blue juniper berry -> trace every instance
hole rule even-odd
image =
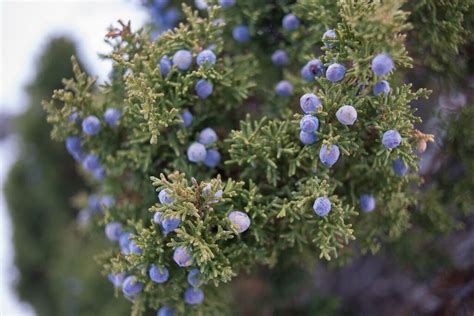
[[[204,128],[200,133],[198,137],[199,144],[200,143],[204,145],[208,145],[213,143],[217,141],[218,137],[216,133],[212,128],[208,127],[209,128]]]
[[[307,133],[303,131],[301,131],[299,135],[300,140],[303,144],[307,145],[315,143],[317,140],[317,135],[314,133]]]
[[[188,147],[187,152],[187,156],[189,161],[194,162],[202,162],[206,159],[207,153],[205,146],[200,143],[196,142],[194,142]]]
[[[107,108],[104,114],[104,119],[106,123],[110,126],[114,128],[117,127],[118,123],[119,120],[122,114],[121,110],[116,108]]]
[[[319,158],[322,163],[327,166],[330,167],[332,166],[338,161],[340,153],[339,147],[336,145],[331,145],[331,147],[328,151],[328,147],[327,145],[323,145],[320,150]]]
[[[165,55],[159,60],[160,74],[163,76],[167,76],[170,71],[172,66],[172,62],[168,56],[166,55]]]
[[[190,68],[193,59],[190,51],[182,49],[183,50],[178,50],[173,56],[172,62],[178,69],[184,71]]]
[[[196,60],[197,64],[201,66],[207,63],[208,66],[214,65],[216,61],[216,56],[212,50],[205,49],[207,50],[204,50],[197,55]]]
[[[195,86],[195,90],[197,94],[201,99],[205,99],[211,95],[213,91],[213,85],[210,81],[203,79],[199,79],[201,80],[198,80]]]
[[[183,126],[187,127],[191,125],[192,123],[193,117],[192,113],[188,110],[184,110],[181,114],[180,116],[183,122],[182,123]]]
[[[326,73],[326,77],[329,81],[333,82],[337,82],[343,79],[345,75],[346,69],[342,64],[336,63],[332,63],[327,69]]]
[[[238,42],[242,43],[246,42],[250,40],[250,33],[249,28],[245,25],[239,25],[235,27],[234,27],[232,31],[233,38]]]
[[[318,59],[312,59],[314,60],[310,60],[307,64],[302,67],[301,71],[301,75],[305,81],[314,81],[315,77],[317,77],[321,76],[324,72],[324,66],[322,62]]]
[[[273,64],[277,66],[283,66],[289,63],[289,59],[288,55],[286,51],[282,49],[278,49],[272,54],[271,59]]]
[[[164,283],[168,280],[169,276],[169,270],[165,267],[159,267],[156,265],[152,264],[149,270],[149,276],[152,281],[156,283]]]
[[[228,218],[229,220],[237,231],[239,233],[245,232],[249,227],[251,223],[249,216],[245,213],[240,211],[233,211],[228,214]]]
[[[382,94],[388,95],[391,89],[388,81],[384,80],[380,80],[374,85],[373,90],[373,94],[376,96]]]
[[[360,196],[360,206],[363,212],[370,212],[374,210],[376,205],[376,202],[374,197],[370,194],[364,194]]]
[[[171,195],[173,193],[168,189],[162,189],[158,194],[158,198],[160,202],[160,203],[165,204],[172,203],[177,199]]]
[[[202,290],[198,288],[197,288],[189,287],[191,288],[187,288],[184,293],[184,299],[186,303],[192,305],[201,304],[204,298],[204,295]]]
[[[326,216],[331,210],[331,203],[329,199],[325,196],[321,197],[318,197],[315,201],[313,205],[313,209],[315,213],[319,216]]]
[[[218,150],[214,149],[208,149],[207,151],[205,160],[203,162],[207,167],[214,168],[219,165],[221,158],[221,156]]]
[[[143,288],[143,284],[137,280],[135,276],[129,276],[124,280],[122,288],[124,295],[129,296],[133,296],[141,292]]]
[[[353,125],[357,118],[357,112],[355,108],[353,106],[349,105],[345,105],[341,107],[340,107],[336,113],[336,116],[339,122],[345,125]]]
[[[336,33],[333,29],[329,29],[324,33],[322,38],[323,40],[324,45],[329,48],[331,48],[335,45],[334,44],[332,40],[336,39]]]
[[[308,133],[313,133],[318,129],[319,125],[319,121],[316,117],[309,114],[305,115],[304,115],[300,121],[300,128],[303,132]]]
[[[380,76],[382,76],[388,74],[394,67],[394,63],[392,59],[389,54],[385,53],[382,53],[377,55],[373,58],[371,66],[373,71],[375,75]]]
[[[290,82],[286,80],[282,80],[276,85],[275,90],[277,95],[280,96],[291,96],[293,91],[293,87],[291,83]]]
[[[311,93],[305,93],[300,99],[300,106],[303,111],[308,114],[316,111],[318,107],[321,107],[321,103],[319,99],[315,94]]]
[[[300,24],[300,19],[299,21],[298,17],[291,13],[289,13],[283,17],[282,24],[283,28],[288,31],[292,31],[297,29],[298,28]]]
[[[106,223],[105,229],[105,233],[107,238],[111,241],[118,241],[122,232],[122,224],[118,222],[114,221],[107,224]]]
[[[178,246],[174,251],[173,255],[173,259],[178,266],[183,267],[188,267],[192,265],[193,263],[193,259],[191,253],[189,249],[182,246]]]
[[[82,129],[85,134],[92,136],[96,135],[100,132],[101,126],[100,121],[96,116],[90,115],[85,118],[82,123]]]
[[[384,133],[382,138],[382,142],[385,148],[392,149],[397,147],[401,144],[402,140],[401,136],[398,131],[394,130],[389,130]]]

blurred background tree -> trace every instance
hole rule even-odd
[[[76,46],[69,38],[60,37],[49,40],[37,62],[38,68],[33,80],[26,88],[28,95],[28,105],[24,113],[12,120],[11,126],[18,140],[19,150],[18,160],[11,169],[5,184],[5,194],[13,226],[13,237],[15,252],[15,264],[20,273],[16,286],[20,298],[30,303],[39,315],[117,315],[122,313],[127,306],[113,297],[113,290],[104,278],[100,278],[100,268],[92,262],[92,258],[104,245],[105,240],[102,234],[98,235],[82,234],[75,220],[77,211],[73,208],[71,198],[84,186],[77,173],[73,161],[64,149],[63,145],[52,141],[49,136],[51,127],[46,123],[46,115],[41,106],[41,101],[50,97],[53,91],[62,86],[62,79],[73,76],[69,58],[77,53]]]

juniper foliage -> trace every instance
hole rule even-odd
[[[100,195],[114,195],[116,202],[96,218],[100,226],[118,220],[140,250],[127,251],[114,244],[98,258],[104,267],[104,273],[124,273],[135,276],[144,286],[143,291],[131,298],[134,316],[164,306],[175,307],[179,314],[220,314],[228,312],[225,285],[240,273],[251,271],[259,266],[278,267],[284,262],[312,264],[316,259],[341,264],[360,253],[375,252],[386,242],[396,240],[411,226],[411,210],[416,203],[416,192],[409,189],[410,183],[419,183],[418,158],[412,149],[420,140],[429,141],[431,137],[416,130],[413,125],[420,121],[410,106],[411,101],[429,96],[427,89],[413,90],[410,84],[401,81],[402,70],[412,67],[413,62],[406,50],[406,34],[412,27],[402,1],[301,0],[294,4],[252,1],[242,1],[229,8],[214,6],[199,12],[183,5],[184,22],[153,40],[145,29],[132,32],[130,24],[122,23],[107,34],[114,51],[106,57],[114,61],[111,81],[97,88],[94,78],[87,78],[73,58],[74,79],[65,81],[65,89],[55,91],[52,101],[45,104],[54,139],[63,140],[70,136],[81,136],[83,152],[96,154],[105,170],[105,177],[99,181],[85,171],[84,176]],[[222,161],[215,169],[189,161],[186,155],[189,145],[198,140],[199,131],[209,126],[216,130],[219,140],[207,148],[216,148],[222,153]],[[315,93],[323,105],[313,113],[319,120],[318,141],[305,146],[299,141],[300,96],[309,92]],[[165,55],[171,58],[177,50],[188,49],[195,56],[209,46],[218,58],[214,65],[191,66],[191,70],[181,71],[173,66],[167,75],[162,75],[160,61]],[[100,134],[93,136],[83,135],[80,124],[67,118],[76,112],[81,119],[93,114],[100,119],[108,107],[119,108],[123,114],[116,129],[102,122]],[[321,76],[309,82],[300,77],[300,69],[309,61],[318,57],[326,68],[336,61],[348,69],[342,81],[334,83]],[[202,274],[204,301],[199,305],[184,304],[183,293],[189,286],[185,280],[190,268],[198,268]],[[372,58],[381,53],[390,54],[396,69],[381,77],[374,76],[371,66]],[[341,153],[339,160],[331,169],[320,162],[318,153],[323,145],[337,145]],[[357,120],[353,126],[342,125],[336,118],[335,112],[346,103],[357,108]],[[227,216],[233,210],[244,211],[252,223],[247,231],[239,233]],[[151,264],[169,268],[170,279],[162,284],[153,283],[147,275]],[[402,136],[402,144],[392,150],[382,146],[382,134],[388,130],[397,130]],[[182,246],[191,253],[192,267],[179,267],[173,260],[174,249]],[[326,196],[331,200],[331,210],[327,216],[318,217],[312,209],[315,198]],[[281,29],[281,18],[290,11],[300,18],[302,25],[292,32]],[[373,213],[362,213],[358,197],[367,192],[375,196],[377,207]],[[159,224],[152,219],[156,212],[161,212],[161,221],[177,217],[181,222],[175,230],[165,234]],[[232,39],[232,28],[243,23],[249,27],[251,40],[245,44]],[[271,54],[277,49],[285,49],[291,62],[282,69],[271,65]],[[214,84],[212,94],[204,100],[196,95],[195,84],[202,78]],[[273,87],[283,78],[293,84],[292,96],[277,96]],[[379,79],[390,80],[391,93],[374,96],[371,89]],[[405,176],[396,175],[391,164],[400,157],[411,171]],[[180,114],[189,109],[194,118],[190,126],[183,126]],[[156,195],[165,189],[174,202],[160,204]],[[335,30],[336,38],[323,43],[323,33],[330,28]]]

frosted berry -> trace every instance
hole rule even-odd
[[[108,279],[116,288],[121,287],[123,283],[126,276],[127,275],[123,272],[121,272],[116,274],[110,273],[108,275]]]
[[[299,137],[301,142],[306,145],[312,144],[316,142],[317,140],[317,135],[314,133],[307,133],[303,131],[301,131]]]
[[[384,80],[380,80],[374,85],[373,90],[373,94],[376,96],[382,94],[388,95],[391,89],[389,84],[388,81]]]
[[[324,196],[325,197],[320,197],[316,199],[313,205],[313,209],[315,213],[319,216],[326,216],[331,210],[331,204],[330,200],[326,197]]]
[[[355,108],[353,106],[349,105],[345,105],[341,107],[340,107],[336,113],[336,116],[339,122],[345,125],[353,125],[357,118],[357,112]]]
[[[200,10],[204,10],[208,8],[208,5],[207,0],[195,0],[194,2],[196,7]]]
[[[163,283],[167,281],[169,277],[169,272],[167,268],[165,267],[161,268],[155,265],[151,265],[150,269],[149,270],[149,276],[152,281],[156,283]]]
[[[184,293],[184,299],[186,303],[192,305],[201,304],[204,298],[204,295],[202,290],[198,288],[196,288],[190,287],[192,288],[187,288]]]
[[[166,204],[175,202],[176,198],[172,196],[172,192],[168,189],[162,189],[158,194],[158,198],[161,204]]]
[[[167,76],[167,75],[170,71],[172,66],[172,62],[167,55],[165,55],[159,60],[160,74],[163,76]]]
[[[90,115],[83,120],[82,125],[82,129],[84,133],[91,136],[95,135],[99,133],[101,128],[100,121],[96,116]]]
[[[218,2],[220,6],[222,6],[224,8],[228,8],[234,6],[236,2],[236,0],[219,0]]]
[[[303,132],[308,133],[313,133],[318,129],[319,125],[319,120],[315,117],[311,115],[307,114],[308,115],[303,116],[301,120],[300,121],[300,128]]]
[[[232,224],[235,229],[236,229],[238,233],[242,233],[246,231],[249,227],[251,223],[249,216],[245,213],[240,211],[233,211],[229,213],[228,218]]]
[[[71,122],[79,123],[80,121],[80,117],[78,112],[74,112],[68,117],[68,121]]]
[[[153,217],[153,221],[157,224],[161,225],[161,221],[162,223],[161,217],[162,213],[160,212],[156,212]]]
[[[118,241],[122,232],[122,224],[118,222],[111,222],[105,225],[105,233],[107,238],[111,241]]]
[[[398,131],[394,130],[389,130],[384,133],[382,138],[382,142],[385,148],[392,149],[398,147],[401,143],[402,139],[401,136]]]
[[[407,167],[401,158],[397,158],[393,163],[393,169],[396,175],[401,176],[405,176],[407,172],[408,168]]]
[[[325,165],[329,167],[333,166],[337,161],[339,159],[340,151],[338,146],[336,145],[331,145],[331,147],[329,150],[327,145],[323,145],[320,150],[319,157],[320,157],[320,161]]]
[[[104,196],[100,198],[100,205],[105,207],[108,208],[112,207],[115,203],[115,198],[111,195],[104,195]]]
[[[204,145],[208,145],[213,143],[217,141],[218,137],[216,133],[213,129],[208,127],[202,130],[201,131],[198,138],[199,143],[203,144]]]
[[[176,316],[176,310],[173,308],[166,306],[162,306],[158,311],[156,316]]]
[[[333,82],[337,82],[343,79],[345,75],[346,69],[343,65],[336,63],[332,64],[327,68],[326,74],[326,78],[330,81]]]
[[[210,81],[203,79],[199,79],[195,86],[195,90],[197,94],[201,99],[205,99],[211,95],[213,91],[213,85]]]
[[[201,162],[205,160],[207,155],[207,152],[205,146],[200,143],[196,142],[190,145],[187,150],[187,156],[189,161],[194,162]]]
[[[283,66],[289,63],[289,59],[288,55],[285,50],[281,49],[278,49],[272,54],[271,59],[273,64],[277,66]]]
[[[366,212],[370,212],[374,210],[376,205],[376,203],[375,199],[372,195],[368,194],[364,194],[360,196],[360,207],[362,211]]]
[[[67,151],[71,154],[76,161],[80,161],[84,159],[84,155],[82,151],[81,138],[78,136],[71,136],[66,138],[66,147]]]
[[[143,284],[137,280],[135,276],[130,276],[124,279],[122,290],[125,296],[133,296],[141,292],[143,288]]]
[[[321,107],[321,103],[319,99],[315,94],[311,93],[305,93],[300,99],[300,106],[303,111],[308,114],[316,111],[318,107]]]
[[[210,50],[206,49],[199,53],[196,58],[196,61],[198,65],[202,65],[206,64],[209,66],[214,65],[216,61],[216,56],[212,50]]]
[[[301,69],[301,75],[305,81],[312,81],[317,77],[321,76],[324,72],[324,66],[322,62],[318,59],[314,59],[310,61]]]
[[[188,50],[178,50],[173,56],[172,62],[178,69],[183,71],[189,69],[192,63],[192,55],[190,51]]]
[[[161,225],[165,234],[169,233],[173,231],[181,224],[181,220],[180,219],[175,217],[170,217],[172,218],[168,218],[161,220]]]
[[[250,40],[250,32],[248,27],[244,25],[239,25],[235,27],[234,27],[232,31],[233,38],[238,42],[242,43],[246,42]]]
[[[300,24],[300,20],[294,14],[290,13],[283,17],[282,24],[282,25],[285,30],[292,31],[298,28]]]
[[[92,171],[100,167],[100,163],[99,158],[97,155],[93,154],[89,154],[84,158],[83,163],[83,167],[88,171]]]
[[[109,108],[105,111],[104,115],[104,119],[106,123],[110,126],[114,128],[117,127],[118,123],[119,120],[122,114],[121,110],[120,110],[116,108]]]
[[[187,127],[191,125],[192,124],[193,116],[190,111],[186,110],[184,110],[181,114],[180,116],[183,122],[182,123],[183,126]]]
[[[334,45],[335,44],[331,41],[335,39],[336,39],[336,33],[334,30],[330,29],[324,33],[322,38],[323,40],[324,45],[329,48],[332,48]]]
[[[221,160],[221,156],[218,150],[214,149],[211,149],[207,150],[206,158],[203,162],[207,167],[214,168],[219,165],[219,164]]]
[[[194,269],[190,270],[187,276],[187,280],[189,284],[193,287],[197,287],[201,286],[203,282],[202,280],[202,276],[199,270],[200,269]]]
[[[173,259],[177,265],[178,264],[181,267],[188,267],[192,265],[193,263],[193,259],[191,255],[191,252],[187,248],[180,246],[174,250],[173,257]]]
[[[142,249],[140,247],[136,245],[135,241],[131,240],[130,239],[129,248],[129,253],[139,254],[142,253]]]
[[[122,232],[119,238],[119,245],[123,253],[128,254],[129,252],[129,246],[131,239],[130,241],[129,236],[132,235],[128,232]]]
[[[92,171],[92,174],[96,180],[100,181],[104,179],[106,174],[105,169],[101,166]]]
[[[293,91],[293,87],[291,83],[290,82],[286,80],[282,80],[276,85],[275,90],[277,95],[280,96],[291,96]]]
[[[389,54],[384,53],[382,53],[377,55],[373,58],[371,67],[375,75],[380,76],[386,75],[387,74],[394,68],[394,64],[392,59]]]

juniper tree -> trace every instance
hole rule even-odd
[[[103,199],[89,212],[113,243],[98,258],[110,280],[133,304],[133,314],[140,314],[149,309],[186,314],[227,314],[228,295],[225,284],[239,274],[264,266],[276,269],[287,263],[310,264],[316,260],[341,264],[362,253],[375,252],[386,242],[397,240],[409,227],[417,193],[408,186],[421,182],[417,172],[419,158],[412,149],[420,143],[431,141],[433,137],[414,129],[418,121],[410,102],[430,95],[426,89],[413,90],[409,83],[403,83],[402,72],[414,64],[406,49],[406,33],[412,28],[402,1],[302,1],[293,4],[244,1],[222,1],[199,12],[183,5],[184,22],[152,41],[146,29],[132,31],[130,23],[122,23],[107,34],[113,50],[107,57],[113,61],[112,80],[97,88],[96,79],[86,76],[73,58],[74,79],[66,80],[64,89],[55,91],[52,101],[44,103],[53,127],[52,137],[66,142],[68,150],[82,167],[84,177]]]
[[[26,89],[29,98],[26,111],[13,119],[11,132],[15,133],[19,143],[18,159],[12,167],[5,182],[5,195],[13,228],[13,241],[15,253],[15,266],[19,272],[15,287],[20,298],[30,303],[39,315],[76,315],[118,313],[124,310],[125,305],[114,299],[106,281],[96,278],[100,271],[98,266],[90,265],[90,257],[106,246],[105,241],[101,234],[81,233],[76,224],[76,210],[71,203],[72,197],[84,188],[73,161],[64,150],[62,144],[52,141],[49,137],[51,126],[45,122],[46,114],[41,107],[41,100],[49,97],[54,90],[60,88],[62,78],[74,75],[70,66],[70,56],[77,53],[75,45],[69,38],[60,37],[49,40],[37,60],[38,68],[33,79]],[[94,304],[99,297],[102,304]]]

